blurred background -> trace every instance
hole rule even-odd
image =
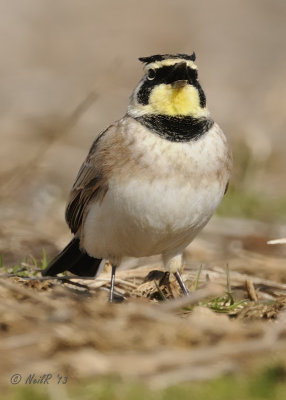
[[[122,117],[126,111],[130,94],[142,75],[142,66],[137,57],[161,53],[196,53],[200,79],[207,96],[208,105],[213,117],[228,135],[234,154],[234,171],[229,193],[218,211],[218,215],[234,218],[250,218],[266,222],[285,224],[286,208],[285,174],[286,170],[285,109],[286,85],[285,75],[286,61],[285,41],[286,35],[286,2],[282,0],[199,0],[147,0],[140,2],[129,0],[60,0],[52,2],[48,0],[14,0],[10,2],[0,0],[0,45],[1,51],[0,72],[0,182],[1,186],[0,205],[0,252],[8,264],[18,261],[31,254],[39,258],[44,248],[50,258],[70,237],[64,218],[65,203],[77,172],[94,138],[113,121]]]

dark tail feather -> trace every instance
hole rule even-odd
[[[100,263],[102,259],[97,259],[90,256],[86,253],[82,252],[79,247],[79,238],[74,238],[51,262],[46,269],[42,271],[42,276],[54,276],[60,273],[65,271],[69,271],[76,275],[83,276],[95,276],[99,268]]]

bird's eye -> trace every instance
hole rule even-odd
[[[148,70],[148,74],[147,76],[148,80],[152,80],[154,79],[156,75],[156,71],[154,69],[150,69]]]

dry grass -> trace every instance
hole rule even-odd
[[[107,295],[109,272],[105,272],[96,280],[67,277],[57,279],[45,279],[29,274],[35,267],[27,266],[29,277],[15,277],[6,273],[1,276],[0,282],[1,348],[2,358],[0,374],[2,384],[8,384],[10,376],[16,371],[26,377],[33,370],[40,376],[48,371],[59,371],[74,382],[89,378],[115,376],[127,379],[140,379],[153,388],[163,388],[183,381],[204,380],[250,368],[254,361],[273,352],[283,354],[286,350],[286,330],[285,326],[286,284],[230,271],[228,286],[225,270],[211,269],[202,269],[199,278],[197,271],[185,270],[183,276],[191,292],[189,298],[182,298],[176,282],[172,279],[159,287],[159,281],[144,282],[144,278],[155,266],[147,266],[117,272],[116,292],[126,300],[120,304],[107,304]],[[197,281],[198,289],[193,291]]]

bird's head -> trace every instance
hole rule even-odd
[[[128,114],[135,118],[147,115],[163,115],[171,117],[188,116],[195,118],[201,118],[208,117],[209,113],[206,104],[206,98],[204,93],[198,80],[198,72],[195,63],[195,53],[191,55],[181,54],[172,55],[166,54],[139,58],[139,60],[145,64],[143,77],[132,94],[130,104],[128,110]]]

